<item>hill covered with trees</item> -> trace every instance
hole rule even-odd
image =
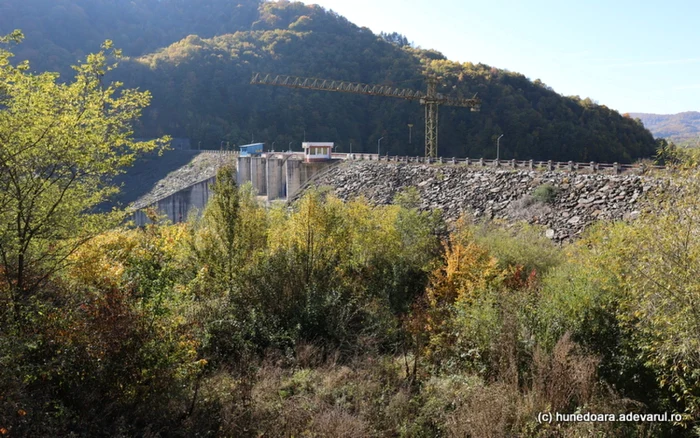
[[[700,136],[700,112],[690,111],[669,115],[645,113],[629,113],[630,117],[636,118],[640,119],[646,128],[650,130],[655,137],[669,139],[678,143],[688,143],[695,144]]]
[[[129,85],[151,90],[155,101],[136,130],[139,136],[154,137],[163,134],[192,138],[192,145],[208,148],[262,141],[279,149],[299,148],[302,140],[335,141],[340,151],[362,151],[375,152],[378,138],[383,137],[382,153],[420,156],[423,152],[423,109],[416,103],[388,98],[290,90],[248,85],[253,71],[396,85],[405,88],[425,89],[425,74],[437,74],[441,79],[440,92],[468,98],[476,94],[483,102],[481,113],[470,113],[467,109],[443,107],[440,114],[440,156],[495,157],[495,139],[503,133],[501,158],[626,162],[653,154],[655,146],[651,134],[634,121],[588,99],[560,96],[540,81],[533,81],[520,74],[481,64],[451,62],[438,52],[411,47],[406,37],[396,34],[376,35],[321,7],[286,1],[277,2],[208,0],[200,2],[185,0],[90,1],[86,0],[9,0],[0,5],[0,34],[22,27],[28,38],[17,50],[18,59],[30,59],[34,68],[69,72],[68,66],[108,37],[130,57],[115,74]],[[413,124],[413,138],[409,144],[409,124]]]

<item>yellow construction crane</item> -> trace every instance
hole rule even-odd
[[[437,79],[433,77],[427,78],[427,91],[425,92],[382,85],[375,85],[334,80],[254,73],[250,84],[270,85],[304,89],[343,92],[369,95],[393,97],[418,101],[425,106],[426,133],[425,140],[425,156],[433,158],[437,157],[438,143],[438,109],[440,105],[462,107],[469,107],[473,113],[480,110],[481,101],[476,98],[469,99],[444,96],[437,92]]]

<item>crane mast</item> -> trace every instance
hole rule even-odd
[[[382,85],[365,84],[354,82],[312,78],[254,73],[250,84],[281,86],[292,88],[340,92],[369,95],[391,97],[418,101],[425,106],[425,157],[437,158],[438,144],[438,130],[439,106],[469,107],[473,111],[480,111],[481,100],[475,98],[469,99],[444,96],[437,92],[437,79],[431,76],[427,80],[427,92]]]

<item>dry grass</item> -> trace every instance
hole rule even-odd
[[[578,347],[572,342],[567,332],[557,343],[552,353],[548,355],[539,350],[535,352],[533,363],[534,367],[532,389],[540,400],[540,405],[549,405],[553,411],[564,412],[570,412],[577,406],[583,406],[591,402],[596,388],[598,359],[594,357],[584,355],[578,352]]]
[[[234,379],[227,371],[214,375],[202,384],[200,409],[218,409],[218,436],[255,437],[399,437],[466,437],[493,438],[523,436],[543,437],[624,436],[654,436],[635,425],[594,423],[537,424],[538,412],[572,413],[578,410],[597,412],[624,412],[632,408],[627,401],[621,400],[598,384],[596,373],[597,359],[582,353],[568,335],[561,339],[550,354],[538,350],[529,358],[529,371],[522,375],[522,351],[518,351],[516,336],[507,323],[503,335],[497,341],[494,367],[497,371],[488,382],[477,376],[465,374],[435,375],[415,386],[408,383],[399,359],[394,357],[368,357],[344,364],[337,364],[331,359],[319,364],[319,351],[311,346],[300,346],[297,363],[316,367],[285,367],[274,361],[264,364],[252,378]]]

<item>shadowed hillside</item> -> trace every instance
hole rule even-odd
[[[9,0],[0,7],[0,33],[23,26],[28,40],[18,48],[19,59],[28,58],[36,67],[68,71],[68,65],[86,53],[96,50],[101,40],[111,38],[130,57],[113,76],[129,85],[151,90],[155,99],[137,128],[138,136],[153,137],[165,134],[192,139],[192,143],[215,149],[223,140],[235,144],[263,141],[270,147],[299,149],[303,139],[335,142],[341,151],[369,152],[376,151],[378,138],[383,137],[382,154],[422,155],[424,151],[423,111],[419,104],[397,99],[294,90],[248,85],[253,71],[257,71],[382,84],[425,90],[425,75],[438,75],[441,83],[438,91],[459,97],[477,96],[483,101],[481,113],[472,113],[463,108],[442,107],[440,114],[440,156],[495,157],[495,139],[502,134],[501,158],[615,162],[627,162],[652,155],[656,146],[650,133],[633,120],[588,99],[560,96],[540,80],[533,81],[517,73],[482,64],[450,62],[439,52],[411,47],[401,34],[378,35],[318,6],[292,2],[224,1],[163,0],[109,1],[63,0],[55,2],[44,0]],[[414,124],[412,142],[408,141],[408,124]]]

